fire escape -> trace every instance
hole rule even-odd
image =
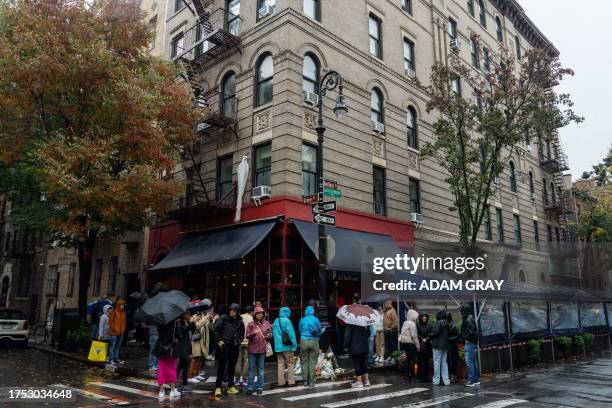
[[[237,52],[242,52],[242,40],[240,36],[240,16],[222,8],[214,10],[210,6],[215,2],[211,0],[185,0],[184,3],[196,18],[195,23],[184,32],[180,40],[173,43],[172,59],[179,68],[180,78],[189,84],[194,104],[202,112],[199,119],[193,127],[199,138],[182,152],[186,183],[185,194],[179,198],[177,208],[170,216],[182,222],[190,222],[194,220],[210,218],[228,211],[233,205],[235,188],[220,197],[211,197],[210,191],[215,189],[216,179],[202,176],[205,171],[201,157],[202,137],[221,131],[227,130],[237,137],[237,99],[235,93],[226,95],[222,86],[204,90],[200,79],[206,67],[222,60]]]
[[[185,3],[192,12],[196,18],[195,24],[185,31],[180,42],[172,46],[176,48],[173,59],[180,69],[181,76],[190,86],[195,103],[203,112],[202,118],[196,125],[196,132],[200,135],[205,135],[221,129],[229,129],[236,135],[237,113],[237,100],[235,95],[226,95],[222,89],[204,89],[200,83],[199,78],[205,67],[209,64],[220,61],[235,52],[242,52],[242,40],[239,34],[240,30],[240,17],[222,8],[212,11],[207,7],[213,2],[209,0],[186,0]]]
[[[563,233],[564,239],[567,239],[567,230],[568,216],[572,213],[571,198],[570,194],[565,185],[564,176],[563,172],[569,169],[567,158],[557,134],[552,137],[544,140],[540,140],[539,159],[542,168],[553,176],[552,183],[552,189],[548,193],[548,197],[544,196],[544,208],[547,213],[556,218]]]

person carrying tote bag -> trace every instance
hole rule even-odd
[[[248,362],[249,366],[247,384],[247,395],[252,395],[255,387],[257,394],[262,394],[264,383],[264,368],[265,358],[273,354],[269,341],[272,337],[272,328],[269,322],[265,318],[265,313],[263,308],[258,306],[254,310],[253,319],[248,325],[246,331],[246,337],[248,340]],[[257,383],[254,384],[255,377],[257,377]]]

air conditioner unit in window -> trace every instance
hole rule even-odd
[[[531,194],[531,199],[532,201],[536,201],[536,194],[537,193],[533,192]]]
[[[311,105],[316,106],[318,103],[318,95],[314,93],[307,91],[303,91],[304,102],[305,102]]]
[[[384,124],[380,122],[376,121],[372,121],[372,130],[377,133],[381,134],[384,133]]]
[[[461,42],[459,38],[451,38],[450,43],[450,48],[454,51],[460,51],[461,49]]]
[[[499,187],[501,185],[501,181],[500,177],[495,177],[493,183],[494,185]]]
[[[405,68],[405,73],[410,77],[414,78],[416,77],[416,73],[414,69],[407,68],[406,70]]]
[[[410,213],[410,221],[420,225],[422,222],[422,215],[419,213]]]
[[[273,5],[264,5],[264,6],[260,8],[258,12],[259,18],[263,18],[265,17],[273,14],[275,10],[275,6]]]
[[[263,185],[261,186],[257,186],[252,189],[252,198],[256,205],[260,205],[261,204],[261,200],[264,199],[269,198],[271,194],[271,188],[272,187]]]

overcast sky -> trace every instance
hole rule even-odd
[[[569,126],[560,130],[561,139],[566,152],[574,179],[579,178],[583,171],[591,170],[592,165],[602,160],[612,142],[612,105],[609,98],[612,92],[612,0],[583,0],[578,2],[574,0],[519,0],[529,17],[560,52],[561,63],[575,71],[575,75],[565,79],[559,87],[559,91],[570,93],[575,104],[575,111],[586,119],[582,124]]]

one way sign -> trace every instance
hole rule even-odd
[[[336,218],[333,216],[321,214],[317,214],[313,216],[313,222],[315,223],[328,225],[333,226],[335,226],[336,222]]]
[[[320,214],[329,212],[334,211],[336,211],[336,201],[329,201],[325,202],[319,202],[312,204],[312,213],[315,214]]]

